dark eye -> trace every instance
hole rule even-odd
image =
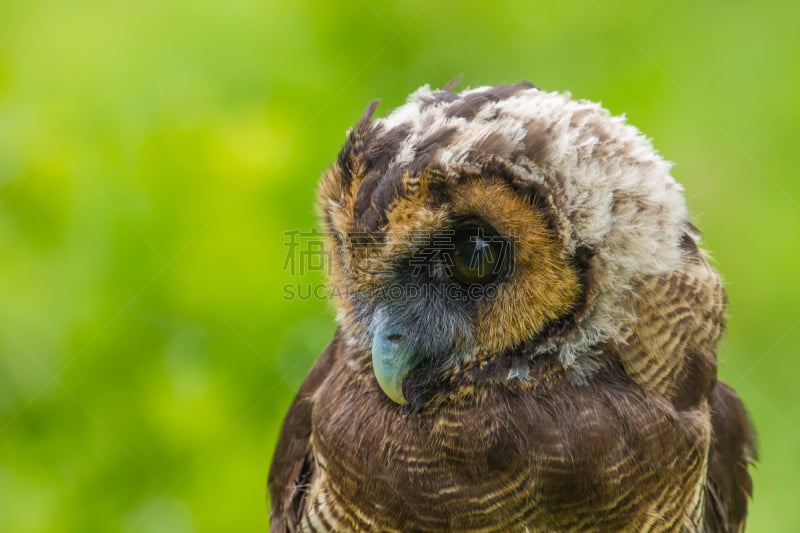
[[[467,225],[456,229],[453,239],[453,247],[451,251],[452,267],[452,274],[457,280],[466,285],[479,284],[486,284],[496,279],[503,271],[507,242],[492,231],[477,225]]]

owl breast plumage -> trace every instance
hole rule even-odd
[[[422,88],[384,119],[373,119],[374,103],[351,131],[335,165],[322,177],[319,206],[331,260],[331,285],[339,328],[309,373],[287,415],[269,474],[272,531],[742,531],[752,488],[747,466],[755,457],[751,426],[739,397],[716,377],[716,349],[724,328],[725,290],[698,243],[700,233],[689,221],[681,188],[670,175],[670,167],[636,129],[593,103],[519,84],[455,91]]]

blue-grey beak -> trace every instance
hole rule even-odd
[[[380,321],[375,329],[372,346],[372,354],[373,370],[379,385],[386,395],[393,401],[401,405],[409,404],[402,392],[402,383],[407,374],[418,365],[422,358],[421,354],[415,352],[414,347],[405,334],[400,328],[390,326],[384,321]]]

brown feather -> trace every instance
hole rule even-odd
[[[333,339],[317,360],[301,386],[286,416],[272,461],[268,483],[271,500],[270,520],[272,532],[294,531],[302,513],[306,487],[312,475],[313,463],[309,441],[311,434],[311,422],[314,394],[330,371],[334,363],[334,354],[337,348],[339,336],[338,330]]]
[[[655,525],[661,530],[679,530],[685,517],[683,511],[694,493],[675,493],[678,488],[699,485],[706,452],[708,429],[701,414],[677,412],[670,403],[632,383],[618,364],[605,367],[589,385],[572,385],[557,360],[543,359],[531,366],[532,380],[513,388],[485,384],[486,375],[475,375],[476,382],[459,384],[447,402],[417,415],[402,415],[401,407],[387,400],[368,371],[356,370],[368,354],[348,354],[345,346],[339,342],[326,378],[308,400],[311,406],[311,452],[317,467],[304,492],[305,506],[296,526],[300,530],[314,530],[314,524],[328,530],[468,531],[481,528],[499,531],[611,531]],[[281,515],[281,501],[295,494],[296,481],[283,475],[272,478],[274,531],[292,530],[296,516]],[[294,466],[304,461],[305,453],[294,449]],[[283,453],[275,464],[287,464]],[[278,449],[287,446],[284,436]],[[290,431],[296,431],[294,419]]]
[[[752,481],[748,471],[748,464],[756,459],[754,434],[742,402],[728,386],[721,382],[717,382],[710,399],[712,419],[712,436],[706,490],[706,531],[716,533],[732,533],[743,531],[746,521],[748,500],[752,495]]]

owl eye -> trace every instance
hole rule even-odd
[[[478,284],[487,284],[496,279],[503,271],[505,241],[493,232],[482,226],[470,224],[456,229],[453,238],[453,247],[450,251],[453,276],[460,282],[467,285]]]

